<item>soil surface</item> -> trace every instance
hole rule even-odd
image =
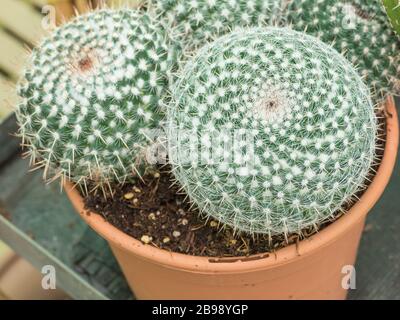
[[[299,234],[275,236],[270,239],[264,236],[253,236],[246,234],[235,233],[230,227],[223,226],[214,220],[202,218],[186,199],[184,194],[178,193],[180,187],[176,185],[171,186],[172,180],[168,167],[163,167],[150,174],[145,175],[142,180],[132,183],[128,183],[122,186],[116,186],[113,195],[105,197],[103,192],[99,191],[91,193],[85,197],[85,206],[87,210],[100,214],[109,222],[127,234],[147,244],[171,251],[192,255],[214,257],[234,257],[273,252],[285,246],[295,243],[317,232],[314,227],[304,230]],[[383,154],[385,129],[383,123],[380,127],[380,132],[377,147],[378,160],[371,169],[366,185],[369,184],[378,168]],[[319,231],[343,214],[339,212],[335,218],[318,226]],[[344,206],[342,211],[348,211],[354,203],[349,203]],[[360,197],[365,190],[361,190],[356,196]]]
[[[86,209],[100,214],[109,222],[124,232],[145,243],[168,250],[198,256],[221,257],[245,256],[253,254],[270,252],[278,248],[297,241],[300,237],[295,234],[286,240],[284,236],[275,237],[270,240],[262,236],[254,237],[244,234],[239,234],[228,227],[224,227],[215,220],[202,218],[186,199],[184,194],[179,194],[177,185],[171,186],[172,178],[167,167],[152,174],[148,174],[134,184],[127,184],[116,188],[113,198],[109,197],[105,198],[102,192],[93,193],[85,197]]]

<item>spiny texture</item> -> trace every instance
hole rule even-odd
[[[168,109],[168,125],[169,155],[174,174],[189,196],[205,214],[239,230],[253,233],[276,234],[298,232],[306,227],[316,225],[338,213],[343,207],[363,185],[375,156],[376,119],[368,89],[350,63],[335,50],[313,37],[287,29],[271,28],[249,29],[227,35],[201,49],[193,60],[189,61],[174,89],[174,104]]]
[[[370,87],[375,102],[381,102],[387,95],[400,93],[400,41],[391,27],[380,0],[295,0],[290,3],[288,10],[288,21],[293,24],[294,30],[304,31],[319,38],[329,44],[333,43],[334,47],[356,66],[358,70]]]
[[[22,101],[16,111],[20,127],[20,133],[26,143],[33,163],[44,167],[45,176],[68,178],[80,183],[89,180],[102,184],[112,181],[120,182],[132,175],[141,174],[146,165],[145,152],[152,142],[146,131],[158,127],[162,114],[159,107],[165,97],[175,55],[174,46],[168,38],[165,29],[150,19],[148,15],[131,10],[108,10],[104,9],[79,17],[59,28],[33,51],[18,90]]]
[[[384,5],[392,26],[399,36],[400,36],[400,0],[383,0]]]
[[[200,47],[206,43],[232,31],[238,27],[251,27],[271,25],[278,23],[281,17],[281,0],[149,0],[149,9],[167,20],[169,25],[174,27],[174,36],[180,41],[186,44],[189,51]]]

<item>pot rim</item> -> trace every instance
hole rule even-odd
[[[275,252],[252,255],[247,257],[234,257],[222,258],[194,256],[168,251],[151,245],[147,245],[123,232],[109,223],[100,215],[84,209],[83,199],[72,183],[66,182],[64,186],[67,194],[76,210],[80,213],[81,218],[87,222],[90,226],[110,243],[143,259],[150,260],[154,263],[174,269],[185,270],[190,272],[205,273],[239,273],[274,268],[278,266],[302,259],[311,254],[324,248],[345,232],[353,225],[364,219],[369,211],[379,199],[389,181],[396,162],[399,139],[399,126],[397,114],[393,97],[389,97],[385,104],[386,126],[387,136],[383,159],[377,172],[372,182],[359,200],[352,207],[348,212],[325,228],[313,235],[299,242],[280,249]]]

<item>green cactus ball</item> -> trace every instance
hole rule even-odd
[[[253,27],[271,25],[279,23],[282,16],[281,5],[281,0],[149,0],[149,9],[159,16],[166,20],[168,25],[172,26],[174,37],[185,44],[188,51],[196,50],[206,43],[226,34],[239,27]]]
[[[174,102],[167,111],[168,124],[169,154],[173,174],[203,214],[210,216],[240,231],[271,235],[298,232],[307,227],[316,226],[340,212],[345,204],[351,201],[355,193],[363,187],[375,155],[375,141],[377,130],[376,117],[368,89],[350,63],[335,50],[314,37],[285,28],[268,27],[238,31],[223,37],[202,48],[183,70],[174,90]]]
[[[18,90],[21,100],[16,112],[20,128],[20,133],[31,156],[32,162],[45,168],[44,175],[52,178],[63,177],[79,183],[90,180],[97,184],[116,182],[122,182],[128,177],[142,174],[147,165],[145,153],[154,141],[146,131],[157,128],[163,116],[160,106],[167,97],[167,90],[170,80],[170,75],[175,64],[175,44],[169,39],[166,29],[155,22],[146,14],[131,10],[115,10],[103,9],[78,17],[60,27],[33,50],[30,61],[20,82]]]
[[[304,31],[319,38],[326,43],[331,44],[341,53],[356,66],[358,70],[370,88],[375,103],[380,103],[389,95],[395,95],[400,94],[400,40],[391,26],[380,0],[296,0],[290,2],[287,12],[288,22],[292,24],[294,29],[298,31]]]

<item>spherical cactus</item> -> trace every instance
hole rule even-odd
[[[315,226],[338,213],[364,185],[375,156],[375,141],[377,130],[376,118],[368,89],[350,63],[334,49],[311,36],[284,28],[269,27],[244,30],[225,36],[202,48],[183,70],[174,90],[174,102],[167,111],[169,148],[169,157],[175,177],[203,213],[239,230],[270,235],[297,232],[309,226]]]
[[[146,14],[131,10],[112,10],[104,9],[80,16],[56,29],[54,33],[33,50],[30,61],[20,82],[18,91],[22,99],[16,112],[20,127],[20,133],[34,162],[46,168],[43,173],[47,176],[68,178],[76,182],[83,182],[90,180],[97,184],[116,182],[123,182],[127,177],[142,174],[147,165],[145,157],[146,149],[151,146],[152,140],[147,131],[157,127],[163,115],[160,109],[161,102],[165,98],[175,57],[174,45],[170,40],[165,29],[157,24]]]
[[[288,22],[293,24],[294,29],[306,32],[317,37],[329,44],[333,43],[335,48],[354,64],[370,87],[375,102],[380,102],[389,94],[400,94],[400,41],[391,27],[380,0],[301,0],[291,1],[288,10]]]
[[[150,0],[149,9],[155,11],[156,15],[164,17],[173,28],[176,38],[186,44],[189,51],[200,47],[207,42],[232,31],[238,27],[252,27],[270,25],[278,23],[281,17],[281,0]]]

